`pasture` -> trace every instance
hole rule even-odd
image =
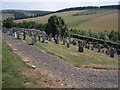
[[[90,30],[94,31],[99,32],[106,30],[108,31],[115,30],[117,31],[118,29],[118,22],[117,24],[118,18],[118,11],[114,9],[103,9],[99,10],[81,10],[72,11],[62,12],[51,14],[44,16],[33,18],[25,19],[15,20],[15,22],[29,21],[33,21],[45,24],[46,23],[47,23],[48,18],[53,15],[57,15],[63,17],[63,19],[64,19],[66,23],[70,30],[71,29],[75,29]],[[81,11],[84,14],[82,15],[81,16]],[[79,14],[77,15],[75,17],[75,14]],[[94,11],[94,13],[92,12]],[[85,14],[86,13],[88,14]]]

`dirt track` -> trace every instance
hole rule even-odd
[[[104,88],[116,86],[118,85],[118,72],[117,70],[109,71],[98,71],[86,69],[79,69],[75,67],[71,64],[67,62],[66,62],[60,58],[56,56],[48,54],[48,53],[42,51],[36,47],[31,45],[28,45],[27,43],[12,37],[13,36],[6,35],[8,34],[3,34],[3,37],[12,48],[20,52],[21,55],[27,58],[29,58],[33,64],[34,65],[38,67],[36,68],[43,68],[48,71],[47,72],[55,77],[57,77],[65,80],[65,81],[74,85],[76,85],[76,87],[85,88]]]

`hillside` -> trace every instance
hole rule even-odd
[[[47,15],[39,17],[33,18],[23,19],[19,20],[15,20],[15,22],[28,21],[33,21],[45,24],[46,23],[47,23],[48,18],[53,15],[57,15],[63,17],[63,18],[68,26],[70,30],[71,29],[79,29],[88,30],[90,29],[97,32],[106,30],[109,31],[114,30],[112,29],[117,30],[118,30],[118,24],[117,22],[118,18],[117,14],[118,16],[118,11],[115,9],[96,9],[94,10],[78,10],[72,11],[60,12]]]
[[[27,18],[30,17],[28,18],[35,16],[41,15],[49,13],[49,11],[44,11],[30,10],[2,10],[0,14],[2,14],[2,16],[3,20],[9,17],[12,17],[18,19],[16,18],[27,17]]]

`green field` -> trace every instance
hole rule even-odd
[[[117,31],[118,29],[118,11],[114,9],[109,9],[105,10],[105,9],[103,10],[83,10],[71,11],[56,13],[40,17],[32,18],[27,19],[15,20],[15,22],[28,21],[33,21],[45,24],[46,23],[47,23],[48,18],[53,15],[57,15],[63,17],[63,19],[64,19],[66,23],[70,30],[71,29],[76,29],[89,30],[89,29],[93,31],[100,32],[106,30],[108,31],[115,30]]]
[[[38,41],[36,44],[36,46],[45,51],[51,54],[59,56],[59,57],[64,59],[65,60],[70,62],[76,65],[78,64],[81,65],[95,66],[93,65],[97,66],[95,65],[100,66],[118,66],[118,57],[112,58],[111,58],[105,54],[101,53],[98,53],[97,50],[93,51],[92,50],[84,49],[84,53],[82,53],[78,52],[78,50],[77,46],[70,45],[70,49],[69,47],[68,49],[66,45],[62,45],[62,41],[60,44],[56,44],[52,42],[46,43],[42,43]],[[27,42],[29,43],[31,42],[31,38],[29,37],[28,36]]]

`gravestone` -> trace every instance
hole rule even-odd
[[[20,32],[18,30],[17,35],[17,39],[20,39]]]
[[[104,49],[102,49],[102,53],[104,53]]]
[[[40,41],[41,40],[41,36],[39,34],[38,36],[38,41]]]
[[[90,44],[88,42],[87,47],[87,49],[90,49]]]
[[[17,33],[15,31],[14,33],[14,37],[16,38],[17,37]]]
[[[111,48],[110,51],[110,57],[113,58],[114,58],[114,48]]]
[[[67,40],[63,39],[63,45],[65,45],[66,41]]]
[[[67,48],[70,48],[70,44],[68,40],[67,43]]]
[[[29,36],[32,37],[32,31],[29,31]]]
[[[37,34],[34,34],[34,41],[37,42],[37,38],[36,40],[37,37]]]
[[[108,55],[110,55],[110,50],[111,49],[107,48],[106,53]]]
[[[72,42],[73,44],[74,45],[78,44],[77,43],[75,39],[74,38]]]
[[[91,50],[94,50],[94,47],[92,43],[90,47],[91,47]]]
[[[26,33],[27,32],[23,31],[23,40],[26,40]]]
[[[52,39],[52,34],[51,33],[48,37],[50,42]]]
[[[31,45],[35,45],[35,41],[36,42],[34,37],[32,37]]]
[[[83,46],[81,46],[80,42],[78,45],[78,52],[84,52],[84,50]]]
[[[44,43],[46,39],[46,34],[43,30],[42,35],[42,42]]]
[[[98,48],[98,52],[101,52],[101,46],[99,44]]]

